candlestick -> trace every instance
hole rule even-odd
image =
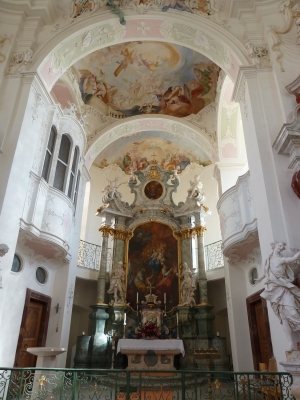
[[[164,304],[166,304],[166,293],[164,293]]]
[[[176,312],[177,325],[178,327],[179,323],[178,312],[177,314]]]
[[[136,301],[138,304],[138,291],[137,293],[137,297]]]
[[[126,324],[126,313],[124,313],[124,327]]]

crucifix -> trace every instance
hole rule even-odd
[[[155,152],[151,155],[153,158],[151,162],[152,164],[156,164],[156,162],[157,162],[155,158],[157,155],[155,153]]]
[[[152,295],[152,289],[156,288],[155,287],[154,285],[153,287],[150,281],[149,286],[145,287],[150,290],[150,295]]]

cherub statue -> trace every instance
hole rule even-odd
[[[117,266],[112,265],[112,273],[110,281],[110,285],[109,289],[106,293],[113,294],[114,294],[114,304],[125,304],[125,292],[124,288],[125,284],[125,274],[124,270],[123,263],[124,262],[120,261],[115,265]]]
[[[183,262],[181,275],[178,275],[179,279],[183,279],[180,286],[181,294],[181,306],[193,306],[195,305],[194,292],[196,288],[194,276],[194,269],[190,269],[187,264],[186,262]]]
[[[172,180],[177,179],[179,183],[180,181],[180,177],[178,173],[178,172],[180,169],[180,168],[178,165],[173,171],[172,169],[172,173],[173,173],[171,177]]]
[[[114,179],[110,180],[105,176],[105,177],[108,183],[106,187],[101,191],[104,193],[105,193],[102,199],[103,203],[105,204],[109,203],[112,199],[116,198],[120,198],[122,197],[121,193],[116,190],[123,184],[128,183],[126,182],[121,182],[121,183],[117,185],[117,183],[119,179],[119,177],[115,177]]]
[[[134,175],[135,169],[132,167],[130,167],[130,176],[128,181],[128,185],[130,183],[136,184],[137,182],[137,178],[135,174]]]
[[[205,198],[204,194],[202,190],[203,186],[202,182],[200,180],[200,174],[194,176],[194,182],[190,181],[191,186],[188,191],[188,198],[192,198],[200,202],[204,202]]]
[[[9,247],[5,244],[0,244],[0,257],[2,257],[6,255],[9,250]],[[4,288],[3,287],[2,280],[1,272],[0,274],[0,289]],[[0,273],[1,271],[3,269],[0,269]]]
[[[284,331],[287,337],[289,345],[287,351],[292,351],[294,347],[292,336],[292,331],[300,331],[300,289],[292,283],[294,280],[294,274],[292,269],[289,265],[289,263],[293,263],[300,259],[300,250],[292,257],[282,257],[282,251],[285,250],[286,244],[282,242],[275,242],[271,244],[273,251],[265,262],[264,275],[255,282],[259,282],[266,278],[265,285],[265,289],[261,294],[262,297],[271,302],[271,307],[283,326]]]

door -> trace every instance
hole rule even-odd
[[[27,352],[27,348],[32,347],[43,347],[45,344],[48,325],[51,298],[27,289],[22,321],[19,336],[18,345],[16,353],[14,366],[20,368],[35,367],[36,363],[37,357]]]
[[[260,297],[260,293],[264,290],[262,290],[252,295],[246,299],[248,315],[249,327],[252,351],[254,367],[257,370],[259,370],[259,363],[265,363],[268,369],[269,359],[273,357],[273,352],[269,324],[267,307],[266,300]]]

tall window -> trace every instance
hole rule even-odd
[[[74,214],[75,212],[77,203],[78,193],[80,181],[80,171],[78,171],[76,182],[74,194]]]
[[[69,186],[68,191],[68,196],[72,201],[74,197],[75,185],[75,179],[77,170],[79,154],[79,150],[77,146],[76,145],[74,153],[72,166],[70,174]]]
[[[52,162],[54,148],[57,136],[56,129],[54,126],[52,126],[47,146],[42,173],[42,177],[48,182],[50,170]]]
[[[65,183],[70,155],[71,142],[70,138],[66,135],[62,135],[62,136],[59,153],[56,168],[53,186],[58,189],[62,191],[64,191],[64,185]]]

